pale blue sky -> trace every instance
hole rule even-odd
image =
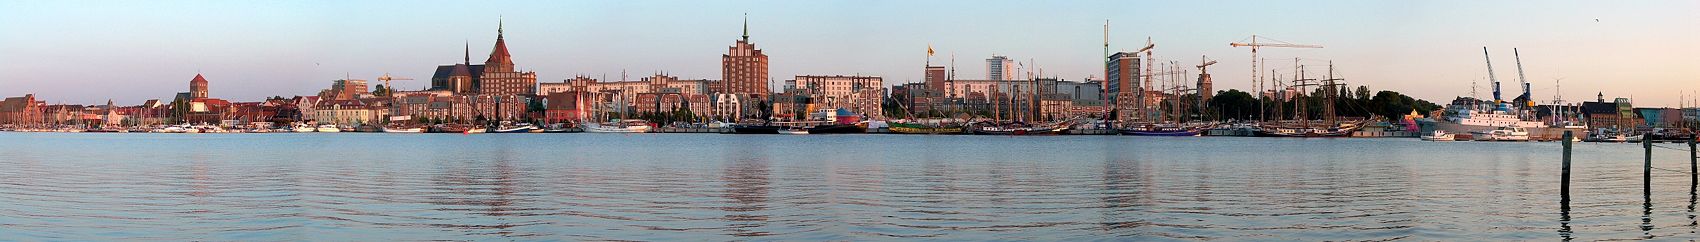
[[[1563,93],[1568,100],[1592,99],[1601,90],[1610,97],[1634,95],[1641,106],[1676,106],[1679,93],[1700,89],[1700,1],[791,1],[14,1],[0,1],[0,72],[0,96],[34,93],[53,103],[100,103],[111,97],[125,106],[187,90],[187,81],[199,71],[210,79],[214,97],[245,101],[271,96],[311,95],[345,75],[370,80],[384,73],[427,80],[435,65],[461,62],[463,42],[471,42],[474,63],[482,62],[494,41],[498,15],[505,17],[508,45],[520,68],[538,71],[541,82],[557,82],[577,74],[615,78],[625,69],[635,79],[661,70],[683,78],[719,79],[719,57],[740,34],[740,18],[749,12],[752,40],[770,56],[772,78],[782,81],[796,75],[883,75],[888,85],[920,80],[928,43],[940,53],[932,61],[946,64],[955,53],[959,79],[984,79],[984,59],[994,54],[1035,61],[1049,74],[1071,79],[1101,75],[1102,23],[1110,18],[1112,49],[1134,49],[1150,37],[1157,43],[1156,57],[1194,66],[1204,54],[1223,63],[1211,67],[1219,89],[1248,89],[1250,50],[1227,45],[1257,34],[1291,42],[1326,45],[1325,49],[1265,49],[1263,56],[1277,61],[1269,67],[1290,69],[1295,56],[1318,71],[1330,59],[1350,84],[1390,89],[1438,102],[1469,93],[1471,80],[1480,80],[1483,97],[1489,90],[1480,47],[1490,47],[1498,77],[1513,94],[1517,76],[1510,49],[1519,48],[1537,99],[1551,100],[1554,80],[1563,77]],[[423,80],[397,84],[403,89],[416,89],[425,85]]]

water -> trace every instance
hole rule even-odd
[[[242,241],[517,240],[1129,240],[1529,240],[1696,239],[1695,205],[1686,152],[1657,148],[1651,197],[1643,197],[1639,144],[1578,144],[1569,213],[1562,211],[1559,194],[1560,149],[1557,143],[1435,143],[1404,139],[1155,138],[1114,136],[1003,137],[991,136],[624,134],[108,134],[0,133],[0,240],[238,240]]]

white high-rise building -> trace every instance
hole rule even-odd
[[[988,59],[987,60],[987,80],[1011,80],[1015,79],[1013,68],[1014,61],[1005,56],[999,56],[995,55]]]

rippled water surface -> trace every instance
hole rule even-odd
[[[1062,240],[1528,240],[1695,239],[1698,227],[1687,152],[1655,147],[1652,195],[1643,195],[1640,145],[1630,144],[1577,144],[1571,200],[1566,213],[1559,194],[1560,146],[1555,143],[1434,143],[1403,139],[1158,138],[1111,136],[1004,137],[992,136],[616,134],[488,134],[482,135],[390,134],[96,134],[0,133],[0,238],[30,240],[237,240],[241,241],[362,240]]]

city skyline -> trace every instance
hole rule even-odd
[[[249,101],[272,96],[311,95],[342,77],[372,80],[383,74],[428,79],[434,66],[461,62],[465,45],[492,46],[500,17],[519,71],[537,71],[538,83],[553,83],[579,75],[617,80],[623,69],[631,80],[661,71],[685,79],[721,77],[718,55],[740,38],[743,13],[749,13],[749,41],[772,57],[769,86],[798,75],[867,75],[884,77],[885,85],[920,82],[928,45],[937,50],[930,63],[949,66],[954,54],[957,80],[985,77],[985,59],[998,54],[1045,70],[1045,75],[1077,80],[1091,75],[1102,79],[1103,20],[1110,20],[1111,51],[1135,49],[1148,37],[1155,41],[1157,59],[1177,61],[1195,74],[1200,54],[1221,62],[1210,69],[1218,90],[1249,89],[1249,49],[1228,47],[1254,34],[1296,43],[1325,45],[1323,49],[1268,49],[1259,54],[1274,68],[1291,68],[1294,56],[1317,68],[1331,59],[1351,85],[1393,90],[1439,103],[1468,94],[1473,79],[1484,97],[1491,91],[1480,52],[1483,45],[1493,52],[1495,73],[1511,99],[1520,91],[1511,48],[1517,48],[1537,100],[1551,100],[1553,80],[1563,78],[1563,96],[1572,103],[1592,99],[1597,91],[1613,97],[1637,97],[1636,106],[1677,106],[1679,93],[1699,89],[1700,47],[1673,44],[1700,40],[1696,3],[1679,1],[1620,3],[1550,2],[1535,7],[1510,3],[1430,2],[1322,2],[1315,13],[1343,15],[1337,18],[1299,16],[1292,19],[1272,19],[1264,10],[1312,11],[1302,3],[1061,2],[1057,3],[991,2],[971,6],[957,2],[669,2],[503,2],[464,10],[407,2],[297,2],[275,3],[178,2],[0,2],[0,29],[12,34],[0,36],[0,58],[14,78],[0,83],[0,92],[30,93],[55,102],[94,104],[110,98],[123,105],[164,98],[187,89],[182,84],[200,73],[210,80],[212,97]],[[1061,9],[1090,9],[1029,18],[1023,14],[989,15],[985,12],[1024,10],[1041,13]],[[398,89],[415,91],[429,82],[398,82]],[[134,14],[131,4],[157,10]],[[1113,11],[1146,7],[1151,11]]]

